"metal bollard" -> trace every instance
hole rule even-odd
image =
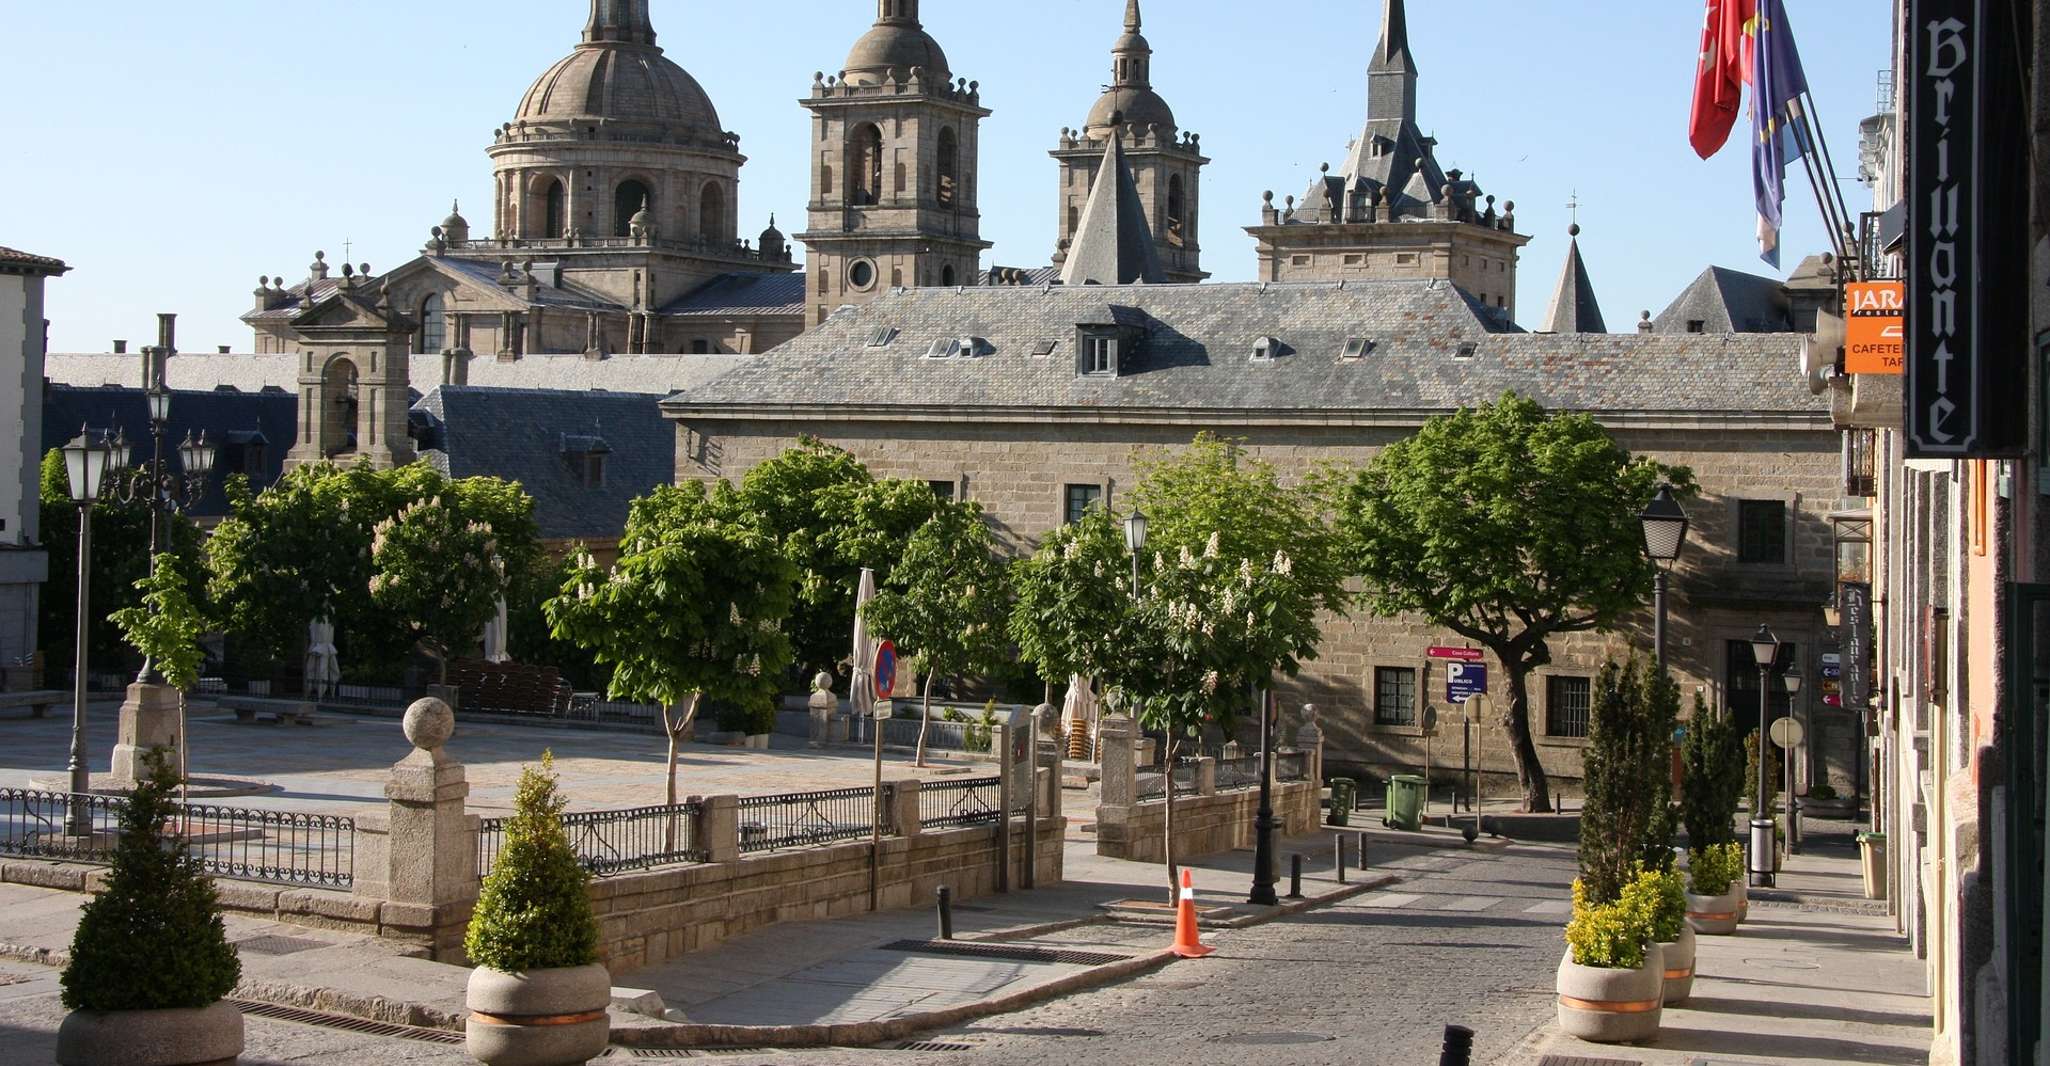
[[[1443,1041],[1439,1066],[1470,1066],[1474,1031],[1466,1027],[1455,1025],[1449,1025],[1444,1028]]]
[[[1357,834],[1357,867],[1363,877],[1367,872],[1367,848],[1368,834],[1363,831]]]
[[[1303,899],[1302,886],[1303,856],[1299,853],[1293,853],[1291,857],[1290,890],[1287,898],[1294,899]]]
[[[1337,882],[1341,884],[1346,883],[1346,849],[1344,833],[1335,833],[1334,837],[1335,869]]]
[[[936,889],[939,939],[944,940],[954,939],[951,905],[951,888],[942,884]]]

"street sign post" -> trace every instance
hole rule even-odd
[[[892,697],[897,664],[897,652],[893,642],[885,640],[878,645],[875,659],[874,680],[873,684],[875,695],[878,700],[885,700]]]
[[[1773,743],[1783,749],[1790,750],[1801,744],[1805,735],[1805,729],[1796,718],[1786,717],[1774,721],[1769,730],[1769,736]]]
[[[1432,646],[1426,651],[1429,658],[1473,662],[1480,662],[1484,657],[1484,653],[1481,649],[1445,646]]]
[[[1447,702],[1456,705],[1463,704],[1473,696],[1488,693],[1488,673],[1486,664],[1482,662],[1456,660],[1446,663],[1446,680]]]

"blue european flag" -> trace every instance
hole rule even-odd
[[[1758,235],[1762,259],[1776,268],[1780,265],[1779,238],[1785,194],[1785,165],[1808,150],[1808,135],[1802,101],[1809,88],[1787,17],[1783,0],[1758,0],[1752,34],[1754,83],[1752,100],[1754,185],[1759,216]]]

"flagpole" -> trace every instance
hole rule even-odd
[[[1815,133],[1815,139],[1821,150],[1821,161],[1829,181],[1829,188],[1837,203],[1843,228],[1850,229],[1851,217],[1847,204],[1842,196],[1840,183],[1833,162],[1833,155],[1821,133],[1823,124],[1811,90],[1804,93],[1804,113],[1810,117]],[[1860,261],[1861,275],[1863,275],[1867,265]],[[1848,233],[1845,238],[1846,244],[1854,238]]]
[[[1820,171],[1821,161],[1815,145],[1816,135],[1809,121],[1806,106],[1802,105],[1791,129],[1799,146],[1803,165],[1828,233],[1830,245],[1840,259],[1846,258],[1846,248],[1843,241],[1841,218],[1836,214],[1836,201],[1828,192],[1825,179]]]

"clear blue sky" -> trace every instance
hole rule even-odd
[[[583,0],[360,0],[354,3],[104,1],[78,4],[11,2],[0,54],[10,87],[0,126],[0,244],[64,258],[75,270],[49,287],[54,350],[106,350],[112,337],[150,344],[157,310],[179,312],[181,349],[249,348],[249,332],[237,321],[261,273],[303,279],[315,248],[387,270],[413,257],[456,196],[476,229],[489,232],[489,133],[510,118],[529,82],[575,44],[589,5]],[[1535,236],[1521,265],[1520,319],[1540,317],[1561,267],[1569,194],[1581,199],[1582,248],[1611,330],[1629,330],[1640,309],[1658,310],[1709,263],[1759,272],[1743,126],[1722,154],[1704,164],[1687,148],[1685,129],[1702,5],[1696,0],[1410,0],[1411,41],[1422,74],[1419,124],[1439,138],[1441,161],[1474,174],[1488,192],[1517,201],[1519,229]],[[1252,245],[1238,227],[1257,221],[1261,190],[1300,195],[1320,162],[1334,161],[1362,123],[1366,58],[1378,33],[1378,1],[1304,8],[1212,0],[1151,0],[1145,5],[1155,84],[1213,159],[1202,184],[1205,264],[1221,281],[1252,277]],[[1051,257],[1056,200],[1051,149],[1062,126],[1077,126],[1107,79],[1124,0],[926,0],[925,23],[994,111],[981,136],[983,234],[997,244],[984,265],[1041,266]],[[872,0],[651,0],[661,45],[704,85],[750,159],[741,176],[742,233],[754,234],[774,211],[788,233],[799,229],[807,190],[807,114],[798,106],[815,70],[835,71],[875,14]],[[1789,0],[1790,13],[1853,212],[1870,201],[1856,181],[1856,122],[1875,108],[1875,73],[1889,62],[1886,0]],[[1823,243],[1813,198],[1797,169],[1789,174],[1787,268]]]

